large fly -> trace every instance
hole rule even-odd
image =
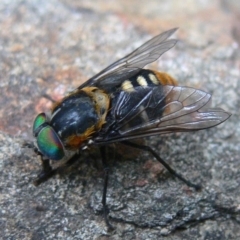
[[[70,166],[78,160],[81,151],[92,146],[99,146],[105,175],[104,186],[102,200],[105,220],[108,227],[112,227],[108,219],[106,199],[108,180],[108,168],[106,160],[106,148],[108,144],[118,142],[139,149],[147,151],[153,155],[169,172],[189,186],[199,190],[199,185],[194,184],[187,180],[168,165],[151,147],[134,143],[130,141],[136,138],[174,132],[194,131],[214,127],[229,118],[230,114],[219,108],[213,108],[209,106],[211,95],[203,91],[194,88],[177,86],[177,81],[167,73],[147,69],[143,69],[144,66],[156,60],[165,52],[172,48],[178,41],[169,38],[176,30],[176,28],[162,33],[148,41],[131,53],[112,64],[88,80],[71,93],[55,104],[50,114],[40,113],[35,119],[33,125],[33,134],[36,140],[34,149],[37,154],[41,156],[42,166],[42,171],[35,181],[35,185],[39,185],[57,173],[59,169]],[[68,158],[66,163],[58,168],[52,168],[49,160],[58,161]]]

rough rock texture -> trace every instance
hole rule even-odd
[[[212,239],[240,239],[240,139],[240,110],[240,55],[238,47],[240,43],[240,5],[238,1],[209,1],[205,0],[199,1],[156,0],[144,1],[106,1],[52,0],[46,1],[30,0],[14,1],[1,0],[0,5],[0,132],[0,239],[7,239]],[[179,133],[145,139],[146,143],[154,148],[176,170],[192,181],[203,185],[202,191],[196,192],[174,178],[148,154],[127,149],[119,149],[123,152],[131,152],[120,159],[111,162],[111,172],[107,200],[110,211],[110,220],[116,230],[108,233],[101,212],[101,198],[103,183],[101,168],[94,167],[94,159],[99,159],[96,151],[84,154],[77,165],[36,188],[31,183],[40,171],[40,161],[30,149],[22,148],[22,142],[32,140],[31,129],[32,122],[37,113],[49,109],[52,103],[41,96],[46,93],[56,100],[110,63],[129,52],[154,35],[176,26],[180,28],[176,35],[180,40],[175,48],[164,55],[152,68],[167,71],[179,80],[179,84],[202,89],[213,94],[212,105],[221,107],[232,113],[231,118],[223,124],[215,128],[194,133]]]

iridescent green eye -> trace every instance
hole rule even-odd
[[[64,156],[64,149],[61,141],[58,136],[54,130],[51,126],[47,126],[43,128],[42,128],[37,137],[37,144],[40,151],[43,155],[52,160],[61,160]]]
[[[46,122],[46,114],[44,113],[40,113],[35,119],[33,125],[33,134],[35,134],[35,133],[39,126],[40,126]]]

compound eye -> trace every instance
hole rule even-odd
[[[46,118],[46,114],[44,113],[40,113],[35,119],[33,125],[33,135],[35,135],[37,129],[47,121]]]
[[[42,128],[37,137],[37,144],[40,151],[43,155],[52,160],[61,160],[64,156],[64,148],[62,143],[60,139],[54,130],[51,126],[47,126],[43,128]]]

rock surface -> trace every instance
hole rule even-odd
[[[0,4],[0,73],[0,179],[0,215],[1,239],[158,239],[240,239],[240,144],[240,110],[240,55],[239,51],[240,37],[240,5],[235,1],[195,1],[185,0],[184,4],[177,0],[165,1],[102,1],[53,0],[45,1],[32,0],[12,1],[2,0]],[[111,170],[107,200],[110,211],[110,220],[116,229],[108,233],[102,216],[99,212],[103,185],[102,170],[95,168],[93,158],[99,158],[95,151],[83,155],[78,164],[36,188],[31,183],[40,171],[40,161],[32,151],[22,147],[22,142],[32,140],[32,122],[37,113],[49,109],[52,103],[41,96],[46,93],[56,100],[120,57],[126,54],[154,35],[176,26],[180,27],[175,37],[180,39],[177,46],[152,65],[152,69],[160,69],[168,72],[178,80],[179,84],[202,89],[213,94],[212,104],[232,113],[232,117],[219,127],[194,133],[180,133],[148,138],[145,142],[151,146],[176,170],[192,181],[203,185],[202,191],[196,192],[175,179],[151,156],[143,152],[136,153],[130,149],[120,149],[129,153],[119,160],[111,161]]]

